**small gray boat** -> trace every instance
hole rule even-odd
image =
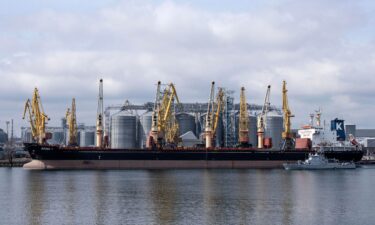
[[[340,162],[337,160],[329,160],[322,155],[316,154],[311,154],[307,160],[303,161],[299,161],[296,163],[284,163],[283,165],[286,170],[313,170],[332,169],[355,169],[356,167],[355,163],[353,162]]]

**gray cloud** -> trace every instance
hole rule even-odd
[[[136,103],[154,100],[155,83],[159,80],[176,83],[181,101],[206,101],[211,80],[216,80],[217,84],[237,91],[242,85],[247,88],[248,101],[261,104],[268,84],[273,85],[271,101],[276,105],[281,105],[281,81],[287,79],[291,106],[296,115],[293,125],[298,126],[307,121],[309,113],[321,106],[327,119],[339,116],[361,127],[374,127],[375,123],[371,121],[373,107],[375,77],[371,74],[375,70],[374,37],[370,32],[360,32],[373,24],[374,18],[362,4],[351,1],[285,1],[279,4],[261,6],[249,11],[212,10],[192,5],[167,1],[156,4],[149,1],[124,1],[86,12],[68,11],[58,11],[44,8],[22,15],[7,16],[1,20],[0,43],[0,92],[1,96],[0,128],[8,118],[16,118],[16,125],[28,125],[20,119],[25,99],[31,96],[32,90],[36,85],[40,90],[46,113],[50,115],[52,125],[57,125],[72,97],[76,97],[79,122],[94,124],[96,109],[97,82],[100,77],[104,77],[106,104],[121,104],[127,99]]]

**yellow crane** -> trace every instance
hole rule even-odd
[[[249,119],[247,105],[245,93],[245,88],[243,87],[241,88],[240,97],[240,103],[239,122],[239,145],[244,147],[248,147],[249,145]]]
[[[294,117],[294,114],[293,116],[289,107],[288,100],[286,85],[286,81],[283,81],[282,96],[283,105],[282,106],[283,114],[284,126],[284,130],[282,133],[283,144],[282,147],[283,150],[290,150],[294,148],[294,144],[293,135],[291,131],[291,117]]]
[[[174,108],[176,103],[180,104],[176,89],[173,83],[168,84],[165,89],[161,93],[161,82],[159,81],[157,85],[157,91],[156,96],[152,118],[152,125],[150,133],[150,138],[152,137],[153,144],[149,141],[147,142],[149,149],[154,143],[159,147],[166,145],[176,145],[179,141],[179,127],[175,115]]]
[[[210,148],[213,147],[213,143],[216,135],[216,131],[218,126],[220,114],[222,112],[224,104],[224,90],[221,88],[219,88],[216,98],[216,102],[214,101],[215,89],[215,82],[212,82],[211,85],[210,95],[209,98],[207,112],[206,116],[205,133],[205,138],[206,142],[205,144],[206,148]]]
[[[161,83],[162,82],[158,81],[157,86],[156,96],[154,104],[154,108],[152,114],[152,123],[149,137],[147,142],[146,145],[147,148],[152,148],[153,146],[153,145],[157,144],[158,136],[159,136],[158,121],[158,114],[160,98],[160,93]]]
[[[178,96],[175,87],[173,83],[169,83],[164,91],[160,108],[159,112],[158,110],[159,116],[158,127],[160,132],[164,134],[165,142],[169,144],[177,144],[179,141],[179,128],[175,115],[174,109],[175,103],[176,100],[177,104],[180,104]]]
[[[68,108],[66,114],[66,119],[69,133],[68,140],[68,145],[71,146],[77,146],[77,130],[76,113],[76,109],[75,98],[73,98],[71,108]]]
[[[39,90],[35,87],[33,95],[32,100],[28,99],[27,100],[25,104],[23,116],[24,120],[27,112],[28,112],[30,125],[32,134],[33,140],[40,144],[44,144],[46,141],[46,134],[45,129],[46,121],[50,119],[48,117],[44,112],[44,111],[39,94]]]

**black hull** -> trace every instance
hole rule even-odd
[[[252,148],[242,149],[212,149],[208,150],[204,149],[186,149],[164,150],[158,150],[156,151],[144,149],[104,149],[84,147],[67,147],[48,145],[42,145],[31,143],[25,143],[25,148],[33,159],[42,160],[178,160],[190,160],[219,161],[221,160],[226,161],[230,160],[237,161],[290,161],[305,160],[312,151],[304,150],[285,151],[257,150]],[[324,153],[327,158],[334,158],[343,161],[360,161],[363,155],[363,151],[354,150],[352,151],[328,151]]]

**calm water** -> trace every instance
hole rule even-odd
[[[0,224],[163,224],[356,224],[375,224],[375,169],[365,169],[334,171],[295,171],[273,170],[170,170],[96,171],[27,171],[20,168],[0,168]]]

